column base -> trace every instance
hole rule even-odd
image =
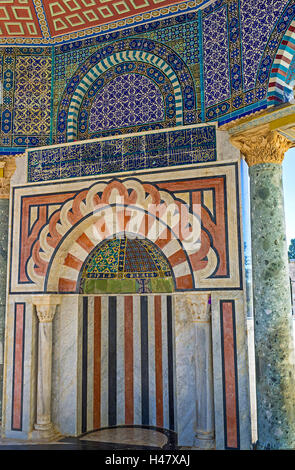
[[[52,423],[48,424],[36,424],[34,425],[34,429],[31,434],[31,440],[37,441],[48,442],[56,441],[60,440],[63,436],[56,430]]]
[[[213,433],[211,432],[202,432],[198,431],[196,435],[195,446],[197,448],[206,450],[215,449],[216,445],[216,444]]]

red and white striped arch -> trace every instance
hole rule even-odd
[[[195,213],[190,213],[187,205],[165,190],[160,190],[152,184],[143,183],[131,178],[123,181],[100,182],[80,191],[71,199],[66,201],[60,209],[52,214],[47,224],[43,228],[33,246],[31,256],[27,264],[29,278],[36,284],[40,291],[70,293],[79,291],[78,281],[80,272],[85,261],[97,245],[105,239],[122,232],[145,238],[156,244],[170,262],[174,277],[176,289],[193,289],[195,281],[194,271],[197,269],[194,257],[200,249],[201,224]],[[203,247],[201,251],[205,257],[210,247],[206,247],[205,253]]]
[[[129,223],[126,219],[117,230],[109,230],[107,220],[113,213],[112,207],[109,207],[104,210],[104,215],[93,214],[75,227],[71,234],[70,239],[66,238],[55,253],[54,258],[49,269],[46,290],[50,292],[70,293],[79,292],[79,276],[83,265],[92,252],[100,242],[119,233],[132,233],[132,236],[144,237],[155,243],[169,261],[174,276],[176,289],[193,289],[193,278],[190,264],[187,255],[180,242],[173,233],[173,230],[162,221],[157,219],[151,214],[143,213],[139,208],[134,208],[132,217],[136,216],[142,223],[136,231],[129,232]],[[153,236],[156,233],[159,235],[155,240]]]
[[[268,89],[268,97],[267,97],[269,104],[277,104],[286,101],[286,94],[288,93],[292,96],[293,89],[286,82],[287,74],[295,52],[295,19],[291,23],[282,40],[273,63],[271,71]]]

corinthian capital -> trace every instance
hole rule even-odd
[[[263,163],[272,163],[281,164],[283,161],[285,152],[294,144],[278,132],[270,129],[268,125],[264,125],[244,132],[240,134],[233,135],[230,137],[231,143],[239,149],[245,158],[248,166],[251,166]]]

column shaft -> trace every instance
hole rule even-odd
[[[39,322],[38,329],[38,357],[37,380],[36,422],[34,426],[34,430],[32,434],[32,438],[38,440],[51,440],[57,437],[58,434],[51,421],[51,406],[52,378],[52,324],[56,309],[56,307],[60,302],[60,296],[48,295],[38,296],[33,298],[33,304],[36,306],[36,310]]]
[[[51,381],[52,359],[52,322],[43,323],[45,322],[39,324],[39,334],[38,357],[38,369],[37,402],[37,424],[37,428],[40,429],[45,426],[46,428],[51,422]]]
[[[295,448],[295,385],[294,352],[291,317],[290,286],[288,271],[288,263],[285,230],[285,221],[282,182],[282,166],[275,163],[262,163],[250,167],[252,253],[253,270],[254,323],[257,392],[258,428],[258,448],[282,449]]]
[[[285,221],[282,180],[282,164],[285,152],[293,145],[287,138],[266,124],[259,127],[250,129],[240,134],[234,134],[231,138],[232,143],[240,149],[249,166],[250,185],[252,259],[254,317],[255,358],[256,366],[257,418],[258,437],[257,448],[262,449],[295,449],[295,361],[293,331],[291,320],[291,306],[285,226]]]

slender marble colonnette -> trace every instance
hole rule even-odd
[[[291,145],[287,139],[265,125],[232,138],[232,142],[239,147],[250,167],[250,184],[253,280],[254,308],[254,321],[257,389],[258,431],[257,448],[262,449],[295,449],[295,387],[294,348],[291,318],[290,287],[289,281],[282,182],[282,163],[285,152]]]
[[[55,436],[56,432],[51,421],[51,394],[52,390],[51,386],[52,370],[52,324],[56,309],[56,305],[60,304],[60,297],[52,295],[34,296],[32,300],[35,306],[39,322],[38,361],[37,396],[37,421],[34,426],[35,431],[33,434],[33,438],[41,440],[49,440]]]

